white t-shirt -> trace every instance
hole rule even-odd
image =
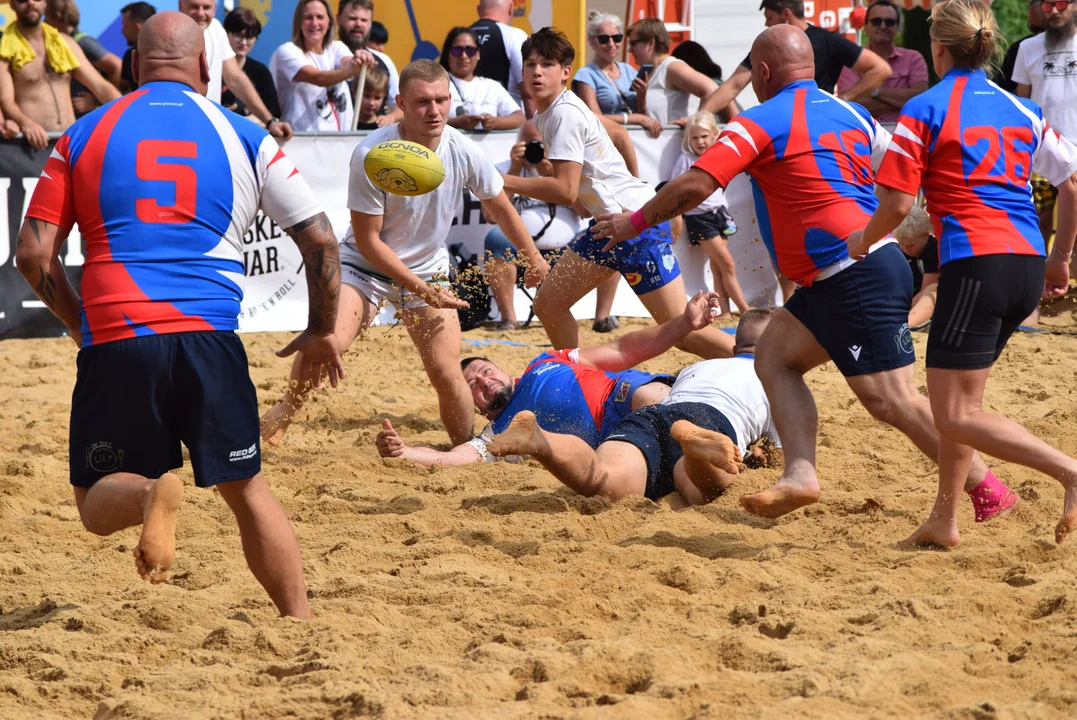
[[[522,79],[523,60],[522,55],[522,46],[529,36],[527,32],[513,26],[498,22],[497,24],[502,33],[503,41],[510,65],[508,92],[516,104],[522,108],[522,101],[519,89]]]
[[[204,38],[210,77],[206,97],[215,102],[220,103],[221,99],[222,77],[223,62],[235,57],[235,53],[231,47],[226,32],[221,23],[214,17],[204,31]]]
[[[621,213],[624,208],[631,210],[639,209],[654,196],[654,189],[630,174],[624,161],[596,116],[581,99],[571,91],[566,90],[543,112],[536,114],[535,123],[543,138],[546,154],[549,159],[576,162],[583,166],[579,189],[579,198],[594,217],[606,213]]]
[[[353,55],[344,43],[335,40],[320,54],[305,52],[293,42],[282,44],[271,57],[269,68],[277,90],[282,112],[282,120],[289,123],[296,132],[329,132],[350,131],[353,117],[352,97],[346,80],[329,87],[322,87],[309,83],[294,80],[295,76],[303,67],[311,66],[321,71],[338,70],[342,60]]]
[[[723,413],[736,431],[738,447],[746,454],[750,445],[766,436],[770,438],[778,448],[782,444],[774,426],[768,399],[754,368],[754,357],[750,355],[739,355],[733,358],[708,360],[697,363],[681,371],[663,404],[667,405],[686,402],[696,402],[708,405]]]
[[[668,86],[668,71],[671,64],[684,62],[669,55],[653,71],[648,81],[648,88],[646,94],[646,108],[647,114],[664,125],[669,125],[672,121],[688,116],[690,94]]]
[[[348,208],[361,213],[384,216],[380,237],[406,266],[413,268],[430,261],[443,247],[465,187],[481,200],[493,199],[502,192],[504,185],[502,177],[484,152],[468,137],[451,127],[446,126],[435,153],[445,168],[445,179],[437,189],[427,194],[415,196],[400,196],[389,193],[374,184],[364,172],[363,162],[370,149],[381,143],[401,139],[399,122],[369,133],[353,152],[350,165]],[[343,242],[354,246],[353,232],[349,226]],[[364,269],[377,270],[367,264]]]
[[[727,205],[724,189],[720,187],[715,192],[695,208],[684,213],[684,215],[698,215],[706,213]],[[699,157],[690,151],[684,151],[678,158],[673,167],[670,179],[674,179],[684,174],[692,167]]]
[[[383,62],[388,72],[389,78],[387,93],[387,101],[390,109],[396,109],[396,97],[399,93],[399,74],[397,69],[391,58],[382,52],[367,48],[367,50],[373,54]]]
[[[1048,51],[1046,44],[1046,32],[1034,37],[1024,40],[1019,47],[1012,77],[1013,82],[1030,86],[1032,100],[1042,108],[1044,117],[1051,127],[1072,142],[1077,142],[1077,35]]]
[[[516,195],[512,201],[532,238],[542,233],[535,243],[539,251],[557,250],[567,245],[587,224],[571,207],[553,204],[538,200],[522,195]],[[501,173],[507,174],[511,165],[511,160],[505,160],[495,166]],[[538,177],[537,173],[525,165],[520,177]],[[551,205],[554,212],[551,218]]]
[[[450,74],[450,89],[451,97],[450,116],[488,114],[498,117],[506,116],[522,110],[520,106],[500,83],[488,78],[476,76],[470,81],[464,81]],[[477,129],[483,129],[480,123]],[[464,112],[457,112],[462,107]]]

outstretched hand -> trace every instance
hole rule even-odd
[[[529,259],[525,273],[525,287],[530,289],[538,287],[545,279],[550,271],[550,267],[547,261],[539,254],[537,257]]]
[[[427,284],[423,290],[417,293],[430,306],[437,309],[464,309],[470,307],[469,303],[455,296],[450,289],[432,284]]]
[[[330,383],[333,388],[337,387],[340,380],[346,376],[337,340],[334,334],[323,336],[313,334],[308,330],[304,330],[284,348],[275,354],[280,358],[288,357],[296,353],[301,353],[302,363],[308,366],[306,370],[314,387],[320,386],[323,368],[328,372]]]
[[[595,224],[591,230],[593,236],[597,239],[609,239],[603,250],[608,251],[617,244],[633,238],[639,234],[632,225],[630,212],[623,212],[619,214],[604,214],[597,216]]]
[[[389,419],[385,418],[383,422],[382,430],[378,434],[375,441],[376,447],[381,457],[399,457],[403,456],[405,448],[405,443],[399,434],[392,425]]]
[[[684,312],[684,317],[687,321],[691,330],[696,331],[709,326],[720,313],[719,294],[715,292],[707,292],[701,291],[689,300]]]

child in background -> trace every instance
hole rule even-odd
[[[922,326],[931,319],[934,311],[939,277],[939,254],[937,241],[932,234],[930,217],[923,207],[914,206],[893,233],[902,251],[908,258],[914,274],[914,296],[908,322],[909,326],[913,328]]]
[[[379,127],[376,122],[378,115],[384,104],[389,82],[388,73],[377,67],[368,68],[359,110],[358,130],[375,130]]]
[[[741,314],[750,309],[737,279],[735,262],[727,247],[727,238],[736,232],[736,227],[726,205],[724,191],[720,188],[697,207],[687,212],[683,216],[690,244],[702,246],[710,259],[714,282],[714,290],[722,296],[719,302],[723,320],[731,318],[730,300]],[[707,112],[697,112],[688,119],[684,132],[683,151],[674,166],[671,177],[675,178],[688,171],[704,152],[716,142],[719,133],[714,114]]]

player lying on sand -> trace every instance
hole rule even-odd
[[[772,404],[776,426],[783,439],[786,462],[782,478],[771,488],[740,499],[746,510],[767,517],[777,517],[818,501],[821,492],[815,465],[818,410],[803,375],[831,360],[870,414],[904,433],[932,460],[937,460],[939,443],[928,399],[918,392],[914,370],[914,350],[908,326],[912,285],[910,268],[890,237],[879,241],[859,262],[850,257],[845,239],[861,228],[877,205],[871,159],[883,154],[890,136],[861,106],[842,101],[815,86],[813,51],[807,35],[793,25],[776,25],[759,34],[752,47],[752,83],[761,104],[733,118],[715,143],[688,172],[669,182],[656,197],[634,213],[599,217],[594,235],[611,238],[609,245],[637,235],[642,229],[694,207],[742,171],[752,176],[763,239],[779,270],[801,286],[775,314],[760,342],[756,367]],[[1019,500],[976,455],[964,481],[980,520],[1010,511]]]
[[[348,205],[351,212],[351,226],[341,244],[342,286],[335,339],[344,351],[371,323],[385,301],[399,308],[403,322],[421,357],[427,375],[438,396],[441,419],[453,444],[464,443],[473,436],[473,401],[460,369],[461,334],[457,309],[468,306],[449,290],[449,255],[444,243],[465,187],[480,199],[485,217],[499,226],[527,263],[526,286],[537,287],[550,270],[505,192],[502,178],[486,154],[467,136],[446,124],[451,109],[448,73],[434,61],[421,60],[410,63],[401,73],[397,105],[403,112],[403,120],[371,133],[354,151],[351,161]],[[413,197],[390,194],[372,182],[362,167],[367,153],[380,143],[404,139],[434,150],[447,173],[441,185],[431,192]],[[297,355],[285,394],[262,418],[262,438],[273,444],[279,442],[309,393],[313,377],[303,370],[306,366]]]
[[[534,121],[541,134],[552,174],[546,177],[505,177],[505,188],[510,192],[563,206],[582,201],[592,216],[620,211],[625,207],[638,207],[654,196],[654,189],[630,174],[621,156],[617,153],[602,122],[567,86],[576,52],[563,34],[545,27],[524,42],[524,80],[539,110]],[[579,347],[579,328],[570,308],[593,289],[620,272],[658,324],[676,318],[684,311],[686,296],[683,280],[670,244],[673,237],[668,224],[662,222],[609,252],[587,230],[570,243],[535,298],[534,309],[556,349]],[[705,358],[730,357],[732,350],[732,338],[710,325],[690,334],[677,344],[682,349]]]
[[[494,456],[527,455],[537,460],[563,483],[584,496],[599,495],[613,502],[627,495],[642,495],[654,501],[677,490],[690,504],[706,504],[724,492],[738,474],[738,462],[752,444],[766,437],[780,448],[780,440],[774,428],[766,395],[754,368],[754,347],[771,317],[770,310],[748,310],[738,323],[734,358],[703,361],[682,370],[665,401],[638,409],[618,424],[596,449],[574,436],[549,432],[532,412],[519,412],[505,432],[496,436],[489,447]]]
[[[664,324],[632,332],[614,341],[597,347],[545,352],[531,362],[520,378],[514,379],[486,358],[468,358],[463,361],[464,373],[477,409],[492,422],[477,438],[446,451],[406,445],[387,419],[375,442],[382,457],[403,457],[424,465],[460,465],[493,460],[486,447],[494,435],[504,431],[519,412],[532,412],[546,428],[562,433],[569,433],[593,448],[630,412],[660,401],[668,394],[673,378],[668,375],[656,375],[632,369],[636,365],[665,353],[692,331],[709,325],[718,305],[719,295],[699,293],[691,300],[681,316]]]

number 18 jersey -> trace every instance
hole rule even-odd
[[[906,102],[876,178],[878,184],[915,196],[922,187],[939,242],[940,264],[971,257],[997,254],[1046,255],[1031,191],[1030,176],[1034,170],[1057,186],[1077,171],[1077,148],[1048,126],[1039,107],[1031,101],[1011,95],[987,79],[983,71],[954,68],[932,89]]]
[[[83,347],[145,335],[197,331],[231,331],[237,329],[244,275],[242,240],[259,207],[282,228],[288,228],[321,212],[313,194],[292,163],[265,130],[176,82],[152,82],[80,119],[62,135],[46,163],[26,215],[59,226],[64,233],[77,223],[86,246],[81,287]]]

